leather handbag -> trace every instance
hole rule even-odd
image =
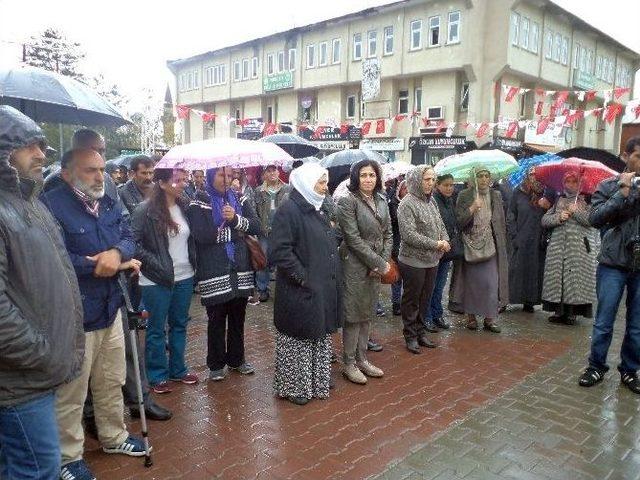
[[[464,233],[462,236],[465,261],[469,263],[479,263],[491,259],[496,253],[496,248],[490,231],[488,235],[484,235],[477,239],[472,240],[470,236]]]
[[[259,271],[264,270],[267,266],[267,261],[265,253],[262,248],[258,240],[255,236],[244,234],[244,240],[246,245],[248,249],[251,260],[252,267],[254,271]]]

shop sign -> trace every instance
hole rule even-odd
[[[318,141],[313,144],[321,150],[344,150],[349,148],[349,141]]]
[[[307,128],[300,129],[299,135],[308,140],[312,141],[345,140],[345,141],[352,140],[358,140],[362,138],[362,133],[361,129],[354,126],[349,126],[349,128],[343,133],[340,127],[334,128],[326,127],[323,132],[318,135],[316,135],[314,130]]]
[[[263,90],[266,92],[280,90],[294,87],[293,86],[293,75],[291,71],[286,71],[273,75],[269,76],[265,76],[263,80]]]
[[[360,149],[367,149],[377,151],[403,151],[405,143],[404,142],[404,138],[376,139],[371,139],[367,138],[360,141]]]
[[[466,147],[466,136],[449,136],[451,137],[441,136],[437,137],[433,136],[434,137],[411,137],[409,141],[409,149],[428,149],[432,150],[437,149],[454,149],[457,147]]]
[[[509,151],[518,151],[523,147],[523,142],[519,140],[505,137],[496,137],[494,141],[494,145],[498,148]]]
[[[591,90],[595,89],[595,79],[594,75],[588,72],[583,71],[579,70],[574,70],[574,79],[573,86],[586,90]]]

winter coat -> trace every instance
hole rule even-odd
[[[530,197],[519,188],[514,191],[508,210],[507,219],[507,227],[512,249],[509,264],[509,302],[513,304],[522,304],[526,303],[535,305],[541,303],[542,286],[545,260],[545,254],[543,238],[543,229],[541,220],[546,210],[536,205],[531,205]]]
[[[141,273],[148,279],[156,284],[171,288],[174,283],[174,269],[173,260],[169,252],[169,244],[168,231],[159,231],[159,220],[156,213],[149,208],[149,201],[144,201],[133,213],[131,219],[132,234],[137,246],[135,257],[142,262]],[[188,239],[189,258],[192,268],[196,268],[195,247],[195,242],[192,235]],[[188,205],[178,201],[178,205],[186,218]]]
[[[591,304],[595,302],[595,278],[596,274],[595,231],[589,224],[589,207],[581,197],[578,201],[579,209],[564,223],[560,222],[560,213],[572,202],[563,196],[558,198],[557,202],[542,218],[541,224],[544,228],[553,229],[547,250],[542,297],[545,302],[573,305]]]
[[[492,232],[496,248],[498,267],[498,298],[500,306],[506,306],[508,302],[509,289],[508,282],[508,260],[506,246],[507,242],[506,231],[506,224],[502,199],[500,192],[492,189],[491,194],[492,217],[491,222]],[[469,209],[475,199],[476,194],[474,188],[467,188],[459,193],[455,210],[459,228],[464,231],[473,225],[474,218]],[[450,301],[454,306],[462,303],[465,280],[462,275],[460,266],[464,259],[455,261],[451,282]]]
[[[427,196],[423,191],[422,178],[424,171],[431,167],[425,165],[416,167],[409,172],[406,177],[407,194],[399,204],[397,213],[399,229],[401,240],[399,254],[399,258],[406,257],[425,263],[429,268],[437,266],[443,253],[436,248],[439,241],[448,241],[449,237],[435,201],[431,195]]]
[[[441,217],[446,229],[451,249],[442,256],[441,261],[447,261],[463,258],[463,246],[460,232],[455,214],[455,204],[453,196],[447,198],[438,191],[436,189],[433,194],[433,198],[435,199]]]
[[[114,248],[120,251],[122,262],[130,260],[134,255],[136,246],[131,233],[129,223],[124,217],[119,200],[106,194],[99,200],[99,213],[97,218],[87,211],[86,207],[73,191],[69,185],[65,183],[44,194],[43,201],[60,225],[67,250],[75,269],[83,301],[84,315],[84,327],[86,332],[103,329],[111,326],[119,309],[123,304],[122,292],[116,276],[106,278],[94,277],[95,263],[87,258]]]
[[[342,273],[335,233],[327,216],[322,209],[318,212],[294,189],[288,200],[281,205],[274,216],[273,229],[269,238],[268,257],[271,265],[276,267],[276,290],[274,304],[274,323],[279,332],[292,337],[303,339],[319,339],[337,330],[342,324],[343,309],[342,300]]]
[[[380,279],[375,276],[369,276],[369,272],[375,270],[383,273],[391,254],[392,236],[390,217],[386,200],[383,193],[375,193],[374,197],[377,213],[365,201],[358,192],[350,193],[338,200],[338,219],[344,242],[340,245],[340,254],[343,264],[345,291],[344,295],[345,321],[352,323],[367,322],[373,320],[380,287]]]
[[[84,338],[82,305],[76,276],[67,253],[57,224],[47,209],[37,198],[38,188],[34,181],[19,179],[16,170],[8,165],[9,157],[13,151],[45,140],[42,131],[34,122],[10,107],[0,106],[0,408],[15,406],[52,392],[63,383],[73,380],[80,372],[83,361],[85,343]]]
[[[640,235],[640,191],[634,187],[626,199],[619,191],[619,176],[601,182],[591,199],[591,210],[589,216],[589,221],[592,226],[601,230],[601,248],[597,259],[599,263],[607,266],[629,270],[633,270],[632,240]]]
[[[133,179],[129,179],[123,186],[119,188],[119,195],[126,208],[128,211],[128,213],[132,215],[138,205],[144,201],[144,196]]]
[[[392,230],[392,247],[391,258],[397,261],[400,248],[400,241],[401,243],[398,221],[397,213],[400,202],[394,191],[393,194],[388,201],[388,205],[391,222]]]
[[[271,197],[267,190],[266,182],[265,182],[257,188],[254,193],[253,200],[255,204],[255,210],[261,224],[261,235],[268,237],[271,231],[270,217],[271,207]],[[276,211],[286,199],[291,190],[291,187],[279,180],[279,189],[276,195],[275,205]]]
[[[214,225],[211,206],[207,196],[199,196],[196,201],[191,202],[187,210],[187,217],[196,248],[196,279],[199,287],[202,304],[206,306],[222,304],[239,297],[249,298],[254,288],[254,273],[248,248],[244,239],[244,234],[251,235],[256,235],[260,233],[260,222],[249,202],[243,197],[239,199],[242,209],[242,215],[236,215],[229,225],[231,238],[235,246],[234,261],[230,260],[226,251],[224,237],[219,235],[218,229]]]

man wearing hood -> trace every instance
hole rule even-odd
[[[42,170],[45,159],[45,137],[35,122],[9,106],[0,106],[0,479],[55,479],[60,473],[60,451],[55,410],[55,391],[59,386],[76,378],[80,372],[84,351],[83,313],[77,281],[57,225],[45,206],[37,199],[43,181]]]

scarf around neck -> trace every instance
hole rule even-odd
[[[218,243],[224,243],[227,256],[229,260],[235,261],[235,245],[232,238],[232,229],[222,217],[222,209],[224,205],[230,205],[235,211],[238,216],[242,216],[242,207],[240,202],[233,191],[227,187],[223,193],[219,192],[213,185],[218,168],[206,170],[206,178],[205,189],[209,197],[211,207],[214,226],[217,230]]]

